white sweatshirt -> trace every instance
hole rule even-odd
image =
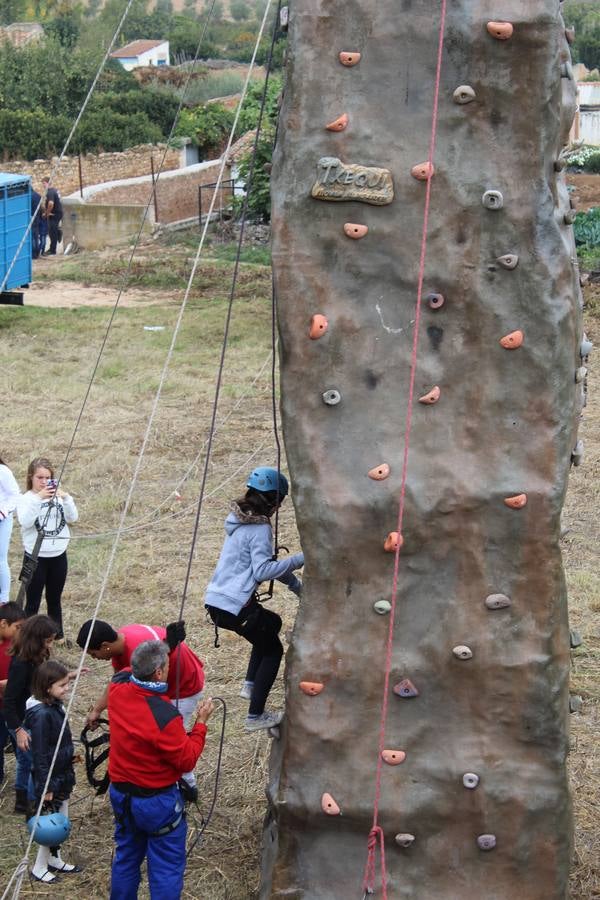
[[[0,520],[4,519],[14,511],[20,494],[20,490],[18,484],[11,471],[6,465],[0,463]]]
[[[78,512],[71,495],[66,495],[61,498],[56,497],[51,500],[42,500],[38,494],[30,490],[19,497],[16,508],[18,518],[22,531],[22,538],[25,552],[32,553],[38,533],[48,515],[44,528],[45,536],[40,549],[39,556],[45,558],[58,556],[66,551],[70,537],[70,533],[67,523],[75,523],[78,518]]]

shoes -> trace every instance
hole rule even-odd
[[[253,717],[249,716],[246,718],[244,727],[245,731],[249,732],[276,727],[282,721],[284,714],[283,712],[272,712],[265,711],[261,715]]]
[[[27,814],[29,809],[28,804],[28,798],[26,790],[22,790],[16,789],[15,793],[16,793],[14,812],[20,814]]]
[[[33,880],[47,884],[51,884],[55,883],[60,880],[53,874],[47,870],[38,876],[31,870],[30,876]]]
[[[249,681],[245,680],[240,691],[239,696],[245,699],[251,699],[254,683]]]
[[[61,860],[60,866],[53,865],[48,862],[48,871],[52,873],[71,874],[77,874],[82,872],[83,870],[80,866],[67,863]]]

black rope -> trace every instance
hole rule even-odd
[[[213,792],[212,798],[208,813],[206,817],[202,816],[200,828],[197,828],[197,832],[195,838],[186,852],[186,859],[188,858],[204,833],[210,822],[216,805],[224,744],[227,711],[225,702],[221,697],[216,697],[212,699],[221,703],[223,707],[223,711],[221,731]]]

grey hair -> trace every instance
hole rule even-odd
[[[131,664],[133,675],[138,679],[142,681],[147,681],[152,680],[152,677],[158,668],[165,668],[168,658],[168,647],[165,642],[158,640],[149,640],[138,645],[133,652],[131,658]]]

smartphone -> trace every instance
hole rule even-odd
[[[46,485],[48,489],[54,490],[57,488],[58,482],[56,479],[48,479]]]

